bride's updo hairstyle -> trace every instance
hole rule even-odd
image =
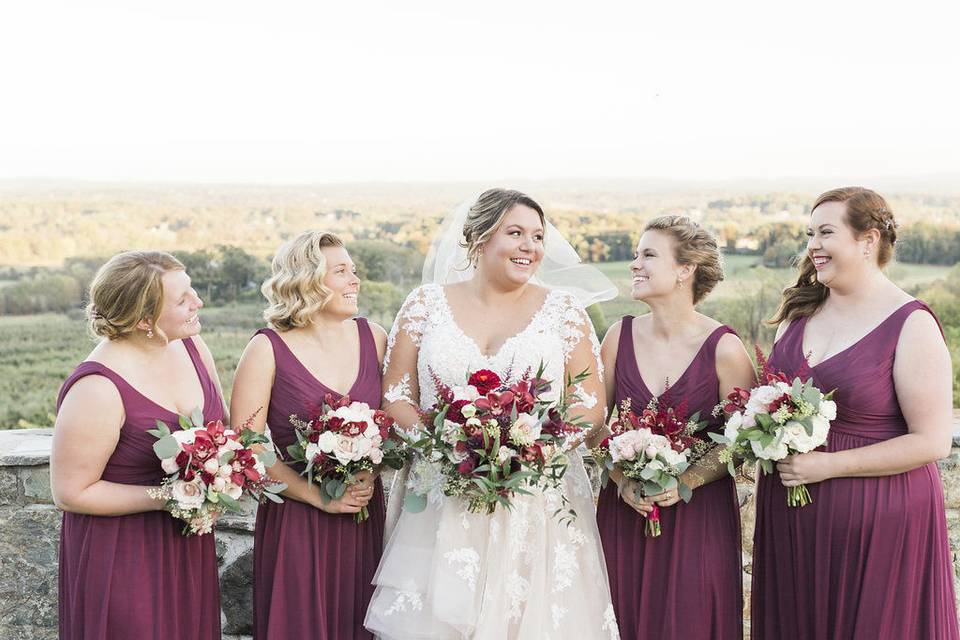
[[[502,223],[505,216],[515,205],[524,205],[536,211],[540,218],[541,224],[546,225],[544,213],[540,205],[528,195],[518,191],[499,188],[493,188],[482,193],[475,204],[469,210],[463,229],[464,240],[459,245],[467,250],[467,257],[470,265],[476,266],[482,247]]]
[[[323,308],[332,297],[332,293],[323,283],[328,264],[321,249],[329,247],[344,247],[342,240],[334,234],[320,231],[308,231],[285,243],[278,250],[272,261],[272,274],[262,285],[261,292],[270,304],[263,313],[264,320],[276,330],[283,331],[308,325],[312,316]]]
[[[874,191],[861,187],[843,187],[824,192],[816,200],[810,213],[824,203],[833,202],[845,203],[845,222],[853,230],[855,237],[876,228],[881,236],[877,251],[877,265],[882,268],[893,258],[897,235],[897,225],[892,211],[884,198]],[[774,316],[768,322],[775,325],[787,320],[792,320],[812,315],[818,310],[829,295],[829,288],[818,281],[815,266],[806,250],[798,265],[799,274],[796,284],[784,290],[779,308]]]
[[[89,290],[89,303],[86,309],[89,331],[95,336],[114,340],[128,336],[136,331],[138,324],[147,317],[153,323],[152,331],[163,339],[165,334],[156,326],[163,304],[162,276],[170,271],[185,270],[184,265],[172,255],[158,251],[131,251],[118,254],[109,259],[96,273]]]
[[[652,230],[664,233],[672,237],[674,244],[674,258],[677,263],[683,265],[695,265],[692,288],[693,294],[693,303],[697,304],[707,296],[724,277],[722,259],[716,239],[711,233],[686,216],[678,215],[659,216],[649,221],[644,228],[644,232]]]

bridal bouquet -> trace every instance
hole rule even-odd
[[[699,411],[686,418],[686,402],[682,402],[675,408],[664,406],[654,397],[639,416],[631,410],[630,400],[625,400],[609,426],[611,433],[593,452],[595,460],[602,465],[601,483],[605,486],[613,469],[618,467],[624,476],[638,483],[636,498],[660,494],[675,487],[685,503],[691,499],[692,491],[680,481],[679,477],[695,460],[700,458],[712,445],[693,435],[708,423],[699,419]],[[661,535],[659,507],[654,503],[652,512],[648,515],[645,530],[646,537],[654,537]]]
[[[266,468],[276,462],[276,455],[269,448],[256,453],[250,448],[256,444],[270,444],[265,436],[246,427],[252,420],[251,416],[239,433],[227,427],[220,420],[203,423],[203,417],[198,409],[191,417],[179,416],[179,430],[172,431],[164,422],[156,420],[157,429],[147,431],[159,440],[153,444],[154,451],[161,460],[161,467],[168,475],[159,487],[147,490],[151,498],[166,500],[165,509],[175,517],[185,521],[184,535],[199,535],[211,532],[215,520],[221,514],[229,512],[243,512],[238,501],[245,492],[259,501],[266,499],[283,502],[277,494],[286,489],[286,485],[270,479],[266,474]]]
[[[408,457],[406,444],[396,431],[394,420],[383,411],[371,409],[366,403],[352,402],[348,395],[336,400],[327,393],[316,417],[305,422],[294,415],[290,419],[296,430],[297,442],[287,448],[289,462],[306,464],[303,473],[309,482],[317,484],[325,501],[336,500],[343,496],[348,486],[357,482],[356,475],[364,471],[371,472],[380,464],[396,469],[402,468]],[[370,518],[367,506],[355,515],[355,521],[359,523]]]
[[[834,391],[825,394],[812,384],[811,380],[803,381],[799,375],[790,381],[784,373],[771,369],[761,351],[757,349],[760,385],[750,390],[736,389],[714,410],[715,414],[725,413],[726,421],[723,435],[710,433],[711,438],[727,447],[720,458],[727,463],[731,475],[735,475],[733,458],[758,463],[765,473],[773,473],[774,463],[794,454],[808,452],[824,444],[827,440],[830,422],[836,418],[836,405],[831,399]],[[787,488],[787,504],[792,507],[802,507],[812,502],[805,484]]]
[[[471,512],[491,514],[498,506],[511,509],[511,498],[517,494],[530,495],[535,486],[542,490],[558,489],[568,464],[566,453],[573,444],[572,435],[582,433],[584,423],[569,416],[570,405],[580,400],[576,393],[567,393],[587,377],[587,372],[569,378],[559,399],[547,399],[552,384],[542,378],[542,363],[535,375],[528,371],[513,383],[504,382],[495,372],[486,369],[470,372],[465,379],[466,385],[449,387],[434,376],[438,397],[436,403],[422,414],[423,428],[418,441],[413,445],[420,455],[412,467],[405,507],[413,513],[424,509],[429,497],[451,496],[463,499]],[[574,518],[576,513],[567,509],[567,517]],[[564,504],[554,515],[561,513],[567,504],[564,497]]]

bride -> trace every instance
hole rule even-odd
[[[419,421],[417,407],[428,408],[436,399],[434,376],[449,386],[462,385],[469,370],[491,369],[506,380],[546,363],[545,379],[551,380],[556,394],[566,377],[588,369],[591,375],[576,388],[582,402],[573,409],[596,427],[603,422],[602,376],[598,343],[583,305],[616,296],[616,288],[594,268],[581,265],[575,252],[545,220],[541,206],[517,190],[490,189],[469,206],[460,207],[434,244],[424,270],[424,284],[408,296],[393,326],[388,343],[384,378],[385,408],[401,425],[412,427]],[[589,480],[578,452],[571,454],[561,493],[555,489],[512,498],[512,509],[499,508],[491,515],[469,513],[465,503],[432,490],[425,511],[399,513],[374,581],[376,587],[364,625],[382,639],[592,639],[618,638]],[[389,508],[395,519],[407,489],[418,481],[416,469],[407,477],[398,474]],[[572,524],[561,523],[554,515],[566,497],[578,514]]]

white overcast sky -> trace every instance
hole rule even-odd
[[[0,7],[0,179],[71,178],[90,180],[296,182],[599,178],[728,179],[741,178],[896,176],[960,172],[960,4],[954,0],[897,2],[663,1],[408,1],[167,0],[163,2],[14,0]]]

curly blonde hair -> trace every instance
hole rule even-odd
[[[333,233],[318,231],[307,231],[282,245],[272,260],[272,275],[261,285],[261,292],[270,304],[263,312],[263,319],[279,332],[308,325],[311,317],[328,303],[333,294],[323,283],[327,268],[326,258],[322,252],[323,248],[344,246],[343,241]]]
[[[686,216],[678,215],[668,215],[655,218],[647,223],[643,231],[654,230],[666,233],[674,239],[674,258],[677,263],[683,265],[695,265],[693,288],[693,303],[697,304],[707,296],[724,277],[722,258],[716,238],[708,231]]]
[[[185,270],[184,264],[168,253],[157,251],[130,251],[114,255],[98,270],[89,288],[89,302],[86,308],[89,332],[95,337],[104,337],[112,341],[132,334],[142,320],[149,319],[152,324],[152,331],[165,340],[165,335],[156,324],[163,305],[163,293],[162,278],[168,271]]]

